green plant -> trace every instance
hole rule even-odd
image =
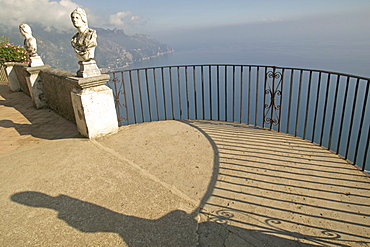
[[[8,43],[10,42],[0,45],[0,64],[2,64],[6,62],[28,63],[29,59],[29,57],[27,53],[24,48],[18,45],[14,45],[14,43]],[[2,41],[3,40],[3,36],[2,35],[1,40]],[[6,42],[10,40],[8,39],[7,41],[5,37]]]
[[[0,45],[4,45],[5,44],[10,43],[10,38],[5,36],[0,36]]]

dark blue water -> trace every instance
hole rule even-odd
[[[175,52],[131,65],[130,68],[138,68],[171,65],[232,64],[255,65],[266,65],[299,68],[325,70],[344,73],[366,77],[370,77],[370,57],[365,57],[363,51],[370,48],[361,45],[351,48],[352,52],[346,51],[351,54],[344,55],[343,51],[347,49],[348,45],[337,46],[337,50],[330,46],[325,48],[326,45],[312,44],[305,46],[302,44],[257,44],[253,45],[245,44],[235,44],[214,45],[208,47],[204,45],[197,48],[187,47],[183,47],[175,48]]]
[[[365,24],[360,21],[355,27],[354,20],[345,16],[334,18],[330,17],[320,18],[316,17],[311,19],[270,23],[258,23],[188,30],[173,30],[166,33],[152,34],[154,38],[170,45],[175,51],[174,53],[133,65],[137,67],[164,65],[203,64],[221,64],[228,63],[233,64],[266,65],[326,70],[363,76],[370,77],[370,34]]]

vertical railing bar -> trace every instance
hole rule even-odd
[[[325,100],[323,114],[323,118],[321,126],[321,130],[320,145],[321,146],[323,145],[324,127],[325,127],[326,119],[326,113],[327,109],[328,97],[330,86],[330,84],[329,83],[332,75],[333,74],[329,73],[326,81],[326,85]]]
[[[202,105],[202,119],[206,119],[205,108],[205,91],[204,74],[204,67],[202,64],[201,69],[201,80],[202,88],[201,86],[202,90],[202,101],[201,99]]]
[[[275,84],[276,86],[276,68],[274,65],[273,69],[273,73],[274,77],[273,75],[272,86],[272,90],[271,92],[273,96],[271,100],[272,100],[271,103],[273,107],[272,109],[271,107],[271,112],[270,114],[271,120],[269,129],[271,130],[274,122],[273,120],[274,116],[274,111],[276,95]]]
[[[233,76],[232,74],[233,80],[233,85],[231,93],[232,107],[232,122],[235,122],[235,101],[236,99],[235,94],[236,96],[235,91],[235,65],[233,65],[233,72],[232,70]]]
[[[147,90],[148,105],[149,111],[150,123],[152,120],[152,118],[151,103],[149,89],[149,82],[148,73],[148,69],[143,70],[145,71],[146,84]]]
[[[180,117],[181,121],[183,118],[182,111],[183,113],[182,109],[182,105],[181,90],[181,86],[180,79],[181,81],[180,72],[180,68],[181,67],[177,66],[177,70],[178,82],[178,86],[179,102]]]
[[[219,85],[220,87],[219,74],[219,65],[217,65],[216,70],[217,68],[216,75],[217,87],[217,91],[218,107],[218,113],[217,111],[218,116],[217,120],[220,121],[220,111],[221,105],[220,107],[221,102],[220,97],[220,90]]]
[[[308,87],[307,98],[306,111],[304,125],[304,130],[303,139],[306,139],[307,129],[308,115],[309,111],[310,99],[311,92],[312,80],[312,73],[313,73],[311,69],[309,75],[309,80],[308,84],[309,83]]]
[[[243,85],[244,81],[243,83],[244,75],[244,66],[240,66],[240,121],[238,122],[242,123],[243,115]]]
[[[158,122],[160,119],[159,109],[158,96],[157,82],[156,77],[156,70],[157,69],[153,68],[153,72],[154,84],[156,100],[156,107]]]
[[[188,66],[185,66],[185,71],[186,87],[186,96],[187,112],[187,118],[190,119],[190,110],[188,94],[189,94],[188,89]]]
[[[369,146],[370,142],[368,141],[366,143],[365,151],[364,149],[364,155],[363,162],[362,171],[366,170],[365,169],[366,163],[367,165],[367,156],[369,155],[367,155],[369,151]],[[370,140],[370,124],[368,128],[367,138],[364,140],[369,140]]]
[[[298,88],[297,109],[296,114],[295,131],[295,135],[293,136],[297,136],[298,135],[299,123],[300,104],[301,103],[302,91],[303,75],[303,70],[300,70],[300,78]]]
[[[228,90],[229,86],[228,88],[227,72],[227,67],[225,64],[224,69],[224,78],[225,76],[224,81],[225,89],[224,93],[225,99],[225,121],[228,121],[228,106],[227,108],[228,104]]]
[[[343,127],[345,116],[347,102],[348,94],[349,85],[350,77],[348,76],[347,75],[346,86],[344,93],[344,99],[341,114],[341,120],[339,130],[338,141],[337,145],[337,149],[336,154],[338,154],[340,150],[341,144],[341,139],[343,131]]]
[[[329,137],[328,149],[331,150],[331,146],[333,133],[334,124],[336,113],[336,108],[337,104],[339,87],[340,75],[337,75],[337,80],[335,86],[335,93],[333,102],[333,106],[331,122],[331,126],[330,130]]]
[[[213,114],[212,99],[212,66],[209,66],[209,87],[210,103],[210,120],[213,120]]]
[[[316,97],[315,111],[313,124],[312,138],[312,142],[314,142],[315,136],[314,136],[316,128],[317,117],[318,111],[318,105],[321,93],[321,89],[320,91],[322,78],[322,73],[320,70],[318,77],[318,83]]]
[[[197,89],[196,74],[196,69],[194,65],[193,67],[193,75],[194,91],[194,102],[195,106],[194,104],[195,110],[195,119],[198,119],[197,101],[197,91],[196,93]]]
[[[172,71],[172,67],[169,67],[169,71],[170,83],[170,93],[172,105],[172,120],[176,119],[175,118],[174,108],[175,106],[174,98],[173,85]]]
[[[137,123],[136,110],[135,103],[135,99],[133,90],[132,79],[132,71],[133,73],[132,69],[130,72],[129,70],[129,78],[131,91],[131,95],[133,108],[134,112],[133,110],[134,116],[134,123]]]
[[[364,117],[366,112],[365,112],[367,104],[368,95],[369,87],[369,83],[370,81],[367,81],[366,86],[364,98],[364,101],[362,105],[362,111],[360,123],[357,139],[356,148],[355,147],[354,164],[358,163],[357,162],[357,159],[359,147],[360,140],[362,132],[363,124],[365,122]],[[369,138],[368,140],[367,138],[367,142],[370,142]]]
[[[247,106],[248,110],[248,116],[247,123],[249,126],[250,122],[250,118],[251,104],[251,78],[252,68],[253,67],[249,66],[248,84],[248,108]]]
[[[127,124],[129,124],[129,120],[128,107],[127,99],[126,88],[124,80],[124,72],[121,72],[122,83],[122,87],[123,93],[125,100],[126,118]]]
[[[352,106],[351,118],[349,132],[348,132],[349,134],[346,149],[345,159],[348,159],[349,146],[351,141],[351,139],[353,128],[353,123],[355,111],[355,109],[357,98],[359,86],[359,77],[356,82],[356,85],[354,98]]]
[[[293,86],[294,74],[295,70],[293,69],[291,69],[290,85],[289,100],[288,109],[287,126],[287,133],[291,132],[290,131],[290,121],[291,113],[292,97]]]
[[[113,72],[112,74],[113,78],[113,80],[112,78],[114,88],[114,92],[113,94],[115,99],[115,103],[117,115],[117,120],[119,121],[119,125],[121,125],[122,124],[120,111],[120,105],[119,94],[119,90],[117,88],[117,80],[116,73]]]
[[[269,69],[266,69],[265,74],[264,84],[263,95],[263,118],[262,127],[265,128],[268,110],[270,108],[266,106],[267,88],[268,78],[269,77],[265,75],[269,72],[266,71]],[[270,125],[271,127],[271,123],[270,121]],[[271,91],[270,93],[272,93]],[[266,111],[267,109],[267,113]]]
[[[142,116],[142,121],[145,122],[144,113],[144,111],[142,99],[142,94],[141,83],[140,74],[140,70],[137,70],[138,85],[139,93],[140,104]]]
[[[278,132],[280,132],[281,128],[281,115],[283,103],[282,98],[283,94],[284,90],[283,92],[284,86],[283,88],[284,82],[284,80],[285,68],[282,69],[281,78],[281,84],[280,82],[281,88],[280,92],[281,92],[280,96],[279,113],[278,128]]]
[[[273,73],[274,75],[272,83],[272,90],[274,91],[272,91],[274,98],[273,96],[273,101],[271,102],[273,106],[273,109],[272,110],[276,107],[276,102],[277,90],[279,90],[275,87],[277,87],[276,82],[276,68],[274,65],[273,69]],[[272,129],[274,121],[273,120],[275,111],[272,111],[271,110],[271,114],[270,114],[272,122],[270,124],[270,130]]]
[[[164,67],[161,67],[161,76],[163,96],[164,110],[165,120],[168,120],[167,115],[167,111],[166,96],[165,84],[164,77]]]
[[[255,120],[255,126],[257,126],[258,122],[258,99],[259,97],[258,98],[259,91],[258,93],[259,85],[259,80],[260,70],[260,66],[257,66],[257,71],[256,86],[256,105]]]

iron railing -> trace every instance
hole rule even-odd
[[[331,150],[364,170],[370,168],[366,166],[369,156],[370,115],[369,106],[369,90],[370,78],[319,70],[251,65],[187,65],[185,66],[172,66],[135,69],[109,73],[111,78],[107,85],[113,89],[116,102],[116,107],[120,125],[124,125],[161,120],[201,119],[243,123],[282,132],[303,138]]]

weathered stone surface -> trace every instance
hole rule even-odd
[[[47,65],[42,65],[44,66],[30,67],[23,67],[23,69],[28,73],[24,73],[27,84],[33,104],[36,109],[47,107],[46,97],[43,88],[42,82],[40,77],[39,74],[41,70],[49,69],[51,67]]]
[[[72,122],[75,122],[73,107],[71,97],[71,93],[75,85],[71,81],[67,79],[75,74],[72,73],[54,69],[48,69],[40,72],[40,76],[42,79],[43,89],[45,93],[48,107]]]
[[[21,90],[22,91],[29,96],[31,96],[31,93],[30,93],[26,78],[28,75],[27,71],[23,70],[25,69],[23,68],[27,66],[27,64],[22,64],[18,63],[14,65],[14,70]]]
[[[84,77],[82,78],[97,76],[101,75],[101,73],[99,69],[96,64],[96,62],[95,60],[91,60],[86,62],[84,61],[79,61],[80,68],[77,72],[77,76],[80,77]]]
[[[326,246],[365,246],[369,244],[370,229],[368,222],[370,213],[368,193],[370,189],[369,178],[333,153],[297,137],[240,124],[211,121],[167,121],[123,126],[117,134],[90,141],[82,138],[46,141],[42,141],[38,144],[24,146],[0,157],[0,206],[0,246],[72,246],[132,246]]]
[[[118,125],[117,116],[114,103],[112,90],[106,86],[104,85],[94,87],[82,89],[83,90],[75,89],[72,91],[71,96],[77,127],[81,135],[91,138],[95,138],[109,134],[116,133],[118,130]]]
[[[7,72],[8,80],[8,84],[10,88],[13,92],[16,92],[21,90],[21,87],[17,77],[16,72],[14,68],[15,63],[11,62],[8,62],[4,63],[6,74]]]
[[[43,66],[44,64],[40,56],[33,56],[35,57],[30,57],[30,59],[29,66],[32,67],[36,67]]]
[[[110,78],[108,74],[100,74],[102,75],[92,77],[88,77],[84,78],[72,76],[67,78],[74,86],[77,89],[83,89],[100,86],[105,85],[109,79]]]

